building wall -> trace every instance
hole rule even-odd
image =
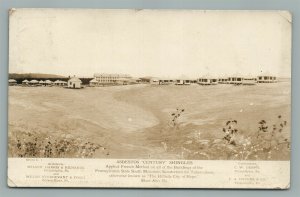
[[[243,78],[242,83],[245,85],[252,85],[256,84],[256,79],[254,78]]]
[[[229,82],[227,83],[234,84],[241,84],[242,82],[242,77],[229,77],[227,81]]]
[[[69,81],[68,83],[68,87],[71,88],[77,88],[75,89],[80,88],[81,88],[81,82],[77,81],[79,82],[75,81],[76,82]]]
[[[178,79],[177,79],[175,84],[178,85],[190,85],[190,81],[192,80]]]
[[[129,75],[123,74],[96,74],[95,73],[94,78],[97,82],[99,84],[117,84],[120,80],[121,79],[129,79],[133,78]]]
[[[218,79],[216,78],[199,78],[197,81],[198,84],[206,85],[217,84],[218,83]]]
[[[277,77],[273,76],[258,76],[257,78],[257,82],[260,83],[273,83],[277,82]]]
[[[150,84],[157,85],[159,85],[159,79],[151,79],[150,82]]]

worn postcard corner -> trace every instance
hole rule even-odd
[[[292,24],[292,20],[293,16],[292,17],[292,12],[287,10],[282,10],[284,11],[279,11],[280,15],[286,19],[286,21]]]
[[[15,8],[10,8],[9,11],[9,16],[12,16],[13,14],[17,9]]]
[[[8,174],[7,183],[8,187],[18,187],[9,177],[9,176]]]

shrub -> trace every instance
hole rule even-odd
[[[9,153],[11,157],[16,157],[47,158],[66,158],[70,157],[75,158],[92,158],[97,151],[104,155],[108,155],[107,149],[101,145],[88,141],[81,137],[76,137],[70,134],[58,136],[49,136],[43,133],[39,133],[32,131],[28,132],[22,131],[9,131],[13,133],[11,133],[9,139]]]
[[[165,134],[162,139],[165,139],[161,143],[166,151],[174,153],[181,159],[207,159],[212,160],[216,159],[233,160],[264,160],[289,159],[290,149],[290,140],[283,134],[288,122],[283,119],[281,115],[277,115],[277,119],[274,123],[270,124],[265,120],[258,121],[257,131],[250,131],[245,134],[245,132],[240,132],[237,120],[229,120],[224,123],[224,127],[222,128],[223,138],[217,138],[213,136],[202,138],[200,131],[185,131],[190,128],[183,128],[179,127],[178,119],[179,119],[184,111],[177,109],[176,112],[171,114],[172,118],[169,125],[169,133]]]

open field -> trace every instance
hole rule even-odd
[[[70,143],[83,147],[80,151],[74,149],[72,154],[66,154],[69,150],[60,147],[61,152],[51,157],[87,157],[108,158],[144,158],[167,159],[261,159],[284,160],[289,159],[289,144],[284,143],[290,141],[290,109],[291,105],[290,96],[290,81],[271,84],[258,84],[254,86],[241,86],[227,85],[205,86],[196,85],[184,86],[178,86],[172,85],[160,86],[141,84],[124,86],[84,88],[79,90],[67,89],[56,87],[9,87],[9,139],[10,143],[9,156],[21,156],[15,153],[14,146],[19,147],[20,152],[25,141],[36,140],[37,142],[46,141],[57,144],[66,143],[66,148]],[[232,135],[232,139],[227,141],[223,139],[227,131],[236,128],[236,134]],[[265,120],[267,128],[258,134],[260,120]],[[93,154],[86,154],[86,146],[92,147]],[[40,156],[42,152],[37,152],[30,156]],[[43,150],[42,154],[46,157],[50,155]],[[237,123],[231,123],[225,124],[235,119]],[[31,145],[33,150],[37,145]]]

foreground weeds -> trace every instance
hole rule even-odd
[[[175,113],[171,113],[171,124],[161,132],[163,141],[161,143],[166,151],[177,153],[178,159],[192,159],[196,160],[200,159],[211,160],[288,160],[290,156],[290,141],[287,137],[287,121],[283,119],[281,115],[277,115],[277,122],[267,122],[266,120],[262,120],[257,123],[257,131],[246,132],[251,134],[246,134],[239,129],[239,125],[237,120],[229,120],[224,123],[224,127],[219,131],[223,136],[222,138],[208,137],[202,137],[201,131],[193,131],[185,126],[182,127],[178,121],[179,116]],[[184,111],[183,111],[178,110],[181,116]],[[174,122],[174,116],[176,117]]]
[[[173,159],[212,160],[290,160],[290,135],[288,129],[288,122],[280,115],[274,117],[272,121],[261,120],[255,123],[252,123],[250,131],[245,132],[241,128],[237,119],[231,119],[223,122],[223,126],[217,129],[218,137],[196,129],[194,124],[184,124],[181,119],[185,114],[186,110],[178,108],[174,112],[170,114],[170,120],[166,125],[154,130],[147,136],[146,140],[151,143],[151,147],[159,147],[160,154],[164,154]],[[37,129],[29,128],[25,125],[11,126],[9,133],[9,157],[26,157],[57,158],[83,158],[110,157],[110,153],[108,152],[107,148],[100,144],[93,142],[82,136],[76,136],[69,134],[59,135],[60,131],[49,135],[50,131],[45,133]]]
[[[39,132],[15,130],[10,132],[9,141],[9,157],[45,158],[90,158],[94,157],[95,153],[98,152],[101,154],[109,155],[107,149],[99,144],[93,143],[81,137],[76,137],[70,134],[63,134],[60,136],[50,136]]]

